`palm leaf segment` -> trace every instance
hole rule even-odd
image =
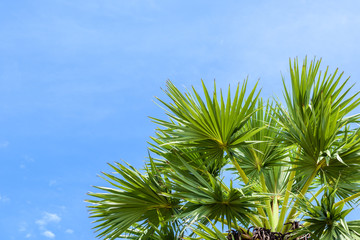
[[[182,161],[182,166],[171,164],[172,171],[167,174],[172,179],[171,188],[175,191],[168,196],[184,200],[185,202],[183,210],[180,216],[183,217],[198,218],[205,217],[216,222],[220,219],[225,219],[230,227],[230,223],[237,224],[239,220],[243,225],[247,225],[249,222],[248,214],[255,214],[254,207],[259,206],[253,202],[262,198],[251,193],[250,189],[242,189],[234,188],[231,181],[228,188],[223,181],[208,174],[207,178],[202,176],[193,168],[184,161]]]
[[[243,145],[234,150],[234,154],[238,160],[248,177],[252,179],[259,179],[259,174],[264,174],[268,175],[271,174],[274,178],[274,169],[279,170],[275,167],[283,166],[286,161],[288,161],[287,156],[288,149],[284,147],[282,143],[278,141],[279,129],[279,124],[273,117],[276,113],[272,103],[268,101],[265,105],[263,101],[260,97],[256,107],[257,110],[247,122],[245,126],[240,130],[243,132],[247,132],[253,129],[261,129],[261,130],[247,139],[255,144],[250,145]]]
[[[161,158],[156,158],[156,163],[159,169],[163,171],[169,168],[169,163],[172,163],[174,165],[182,165],[182,161],[184,161],[195,169],[197,169],[197,172],[205,178],[209,172],[214,177],[220,176],[221,171],[227,163],[226,159],[220,159],[219,161],[215,161],[209,162],[206,154],[199,151],[195,151],[190,148],[181,148],[166,144],[165,145],[163,134],[158,132],[157,133],[157,138],[152,137],[153,142],[148,143],[152,146],[148,148],[155,154]]]
[[[348,209],[344,209],[344,203],[337,205],[335,201],[336,201],[336,193],[337,189],[331,186],[328,186],[325,191],[320,201],[315,198],[316,204],[314,204],[307,199],[299,199],[300,203],[300,207],[302,212],[306,216],[304,220],[306,228],[301,230],[297,235],[301,235],[309,231],[314,239],[327,240],[335,240],[340,239],[349,240],[360,239],[359,225],[360,221],[352,221],[346,222],[345,218],[352,210],[352,208]]]
[[[345,128],[350,124],[357,122],[359,118],[359,114],[349,117],[345,117],[360,104],[360,98],[356,98],[358,93],[348,96],[351,88],[344,89],[348,79],[340,84],[343,73],[338,75],[338,69],[332,74],[328,74],[328,68],[323,75],[319,70],[321,61],[311,62],[308,67],[306,58],[303,65],[300,70],[297,59],[292,66],[290,62],[291,81],[292,85],[291,91],[287,89],[284,82],[284,93],[287,109],[280,108],[279,122],[283,130],[282,136],[284,141],[290,144],[295,144],[301,148],[301,153],[296,164],[302,170],[303,174],[311,174],[319,165],[324,166],[328,166],[331,160],[336,160],[346,166],[346,159],[343,159],[341,155],[346,156],[345,149],[353,148],[355,143],[357,151],[359,141],[350,141],[351,135],[346,142],[342,139]]]
[[[87,200],[94,206],[90,206],[91,217],[97,218],[96,223],[97,223],[96,230],[100,232],[98,237],[106,237],[109,239],[115,239],[121,236],[123,232],[134,233],[134,231],[129,231],[130,227],[136,223],[141,224],[143,233],[145,229],[148,237],[152,234],[158,226],[164,225],[165,219],[169,219],[178,212],[179,207],[179,200],[162,195],[161,193],[170,193],[170,191],[166,186],[165,180],[160,177],[154,165],[152,169],[148,168],[146,175],[142,175],[134,168],[129,165],[128,167],[118,163],[115,165],[109,164],[123,179],[117,177],[116,175],[104,173],[105,177],[104,179],[110,183],[113,187],[95,187],[105,192],[103,193],[90,193],[88,194],[100,200]]]
[[[233,100],[231,98],[230,87],[225,100],[221,90],[219,97],[216,91],[216,86],[212,97],[211,97],[204,84],[203,85],[205,100],[203,100],[197,91],[193,88],[193,95],[190,93],[183,94],[170,82],[168,82],[166,93],[173,102],[169,104],[159,99],[159,100],[168,110],[167,114],[170,118],[170,122],[153,118],[154,122],[163,127],[161,131],[164,143],[173,146],[181,148],[185,147],[190,148],[194,151],[204,153],[207,160],[207,164],[211,164],[215,161],[224,161],[224,152],[231,153],[240,146],[248,144],[247,140],[253,135],[262,130],[256,128],[245,131],[241,131],[244,126],[256,109],[256,101],[260,92],[256,92],[256,85],[251,91],[249,95],[245,97],[247,81],[245,81],[241,88],[238,84]]]

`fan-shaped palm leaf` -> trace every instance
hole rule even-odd
[[[194,169],[183,160],[182,163],[185,169],[177,165],[172,165],[173,171],[168,173],[168,177],[172,179],[171,188],[175,191],[168,196],[184,200],[185,204],[182,212],[180,216],[191,217],[206,217],[211,220],[226,219],[230,227],[232,223],[236,225],[238,221],[245,225],[254,219],[248,215],[255,214],[254,207],[259,207],[259,204],[254,203],[257,200],[261,200],[263,197],[250,194],[249,189],[241,189],[233,188],[232,182],[228,188],[222,181],[217,178],[215,178],[209,174],[206,178],[202,176]]]
[[[304,219],[305,223],[306,229],[301,230],[301,232],[307,231],[311,233],[312,237],[315,239],[331,240],[331,239],[335,240],[342,239],[353,240],[353,233],[350,232],[348,225],[345,220],[346,215],[347,215],[354,209],[344,209],[344,203],[336,206],[335,202],[336,198],[336,188],[330,187],[330,186],[326,188],[320,202],[315,197],[316,205],[306,199],[299,199],[299,205],[305,217]]]
[[[106,176],[105,180],[116,188],[104,187],[95,187],[105,192],[101,193],[88,193],[97,199],[87,201],[95,205],[89,206],[91,217],[96,218],[96,231],[100,231],[98,237],[106,237],[109,239],[116,239],[134,224],[141,223],[146,227],[154,230],[150,225],[159,226],[163,219],[168,219],[178,211],[179,205],[179,200],[165,196],[161,193],[171,193],[163,179],[157,174],[156,169],[147,169],[147,174],[143,175],[130,165],[127,167],[119,163],[115,165],[108,164],[124,179],[118,178],[115,174],[102,173]]]
[[[256,85],[251,91],[249,95],[245,96],[246,92],[247,82],[245,80],[241,88],[238,84],[233,100],[231,98],[230,88],[228,89],[227,98],[225,101],[221,90],[219,97],[216,91],[216,85],[211,96],[203,83],[203,89],[205,100],[203,100],[198,92],[193,88],[193,94],[189,93],[182,94],[169,80],[167,87],[167,94],[173,103],[168,104],[159,99],[159,100],[168,110],[167,114],[170,118],[170,122],[153,118],[154,122],[162,126],[163,138],[164,144],[181,147],[189,147],[196,151],[201,151],[208,159],[209,165],[214,161],[223,161],[224,152],[231,152],[240,146],[248,144],[247,140],[262,129],[255,128],[246,131],[241,131],[256,109],[256,101],[260,92],[256,92]],[[246,183],[248,180],[242,169],[237,165],[238,170]]]
[[[309,187],[321,168],[327,167],[332,168],[336,167],[330,165],[330,160],[332,159],[341,163],[346,168],[346,164],[339,154],[334,152],[338,145],[338,139],[342,135],[345,128],[349,123],[358,121],[359,115],[350,117],[346,117],[352,110],[360,104],[360,98],[356,98],[357,94],[349,96],[349,92],[351,87],[344,90],[347,80],[342,83],[340,81],[343,74],[337,75],[338,69],[332,74],[328,74],[328,68],[323,75],[319,71],[320,61],[311,61],[308,67],[306,58],[300,70],[296,59],[292,65],[290,61],[290,69],[292,86],[291,91],[287,89],[284,82],[284,93],[287,109],[279,108],[278,120],[283,130],[281,136],[282,141],[288,144],[292,144],[297,146],[299,150],[293,162],[295,169],[302,170],[295,173],[298,177],[303,176],[304,178],[301,195],[305,195]],[[296,210],[293,208],[288,217],[288,222],[294,215]]]

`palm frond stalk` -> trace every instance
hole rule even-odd
[[[346,217],[360,200],[360,130],[358,126],[360,115],[355,113],[360,103],[360,99],[348,84],[349,79],[342,80],[344,75],[336,70],[330,75],[328,67],[324,72],[320,71],[321,60],[309,61],[305,58],[303,64],[299,64],[297,58],[290,62],[290,86],[283,77],[284,105],[275,100],[263,101],[256,85],[249,89],[247,79],[232,92],[229,87],[225,94],[215,86],[212,92],[202,82],[202,93],[194,89],[183,93],[169,80],[165,92],[170,102],[158,99],[165,109],[168,119],[150,118],[159,126],[149,144],[149,158],[143,170],[139,171],[130,165],[117,163],[110,165],[116,173],[103,173],[103,177],[110,185],[106,187],[96,187],[101,192],[89,194],[90,217],[95,219],[95,230],[101,239],[202,239],[206,240],[271,239],[360,239],[360,220],[346,221]]]

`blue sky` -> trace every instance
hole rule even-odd
[[[0,153],[0,230],[2,239],[50,239],[87,240],[95,238],[84,200],[87,192],[92,190],[91,185],[103,185],[104,181],[96,175],[109,169],[105,163],[124,160],[138,167],[142,166],[147,154],[147,142],[154,132],[155,125],[149,121],[148,116],[164,117],[162,110],[153,102],[154,96],[165,97],[160,88],[165,86],[165,80],[170,79],[178,86],[199,87],[201,78],[209,85],[216,79],[218,86],[233,85],[248,76],[252,85],[259,77],[263,97],[281,95],[281,72],[287,78],[289,57],[323,57],[323,67],[329,64],[332,70],[338,67],[355,83],[360,79],[360,30],[359,1],[354,1],[195,1],[53,0],[9,1],[1,0],[0,5]],[[356,218],[358,210],[349,217]],[[360,83],[354,88],[360,91]]]

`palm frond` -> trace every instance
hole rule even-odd
[[[240,146],[248,144],[247,140],[261,130],[257,128],[250,129],[247,131],[241,131],[249,119],[256,110],[256,101],[260,93],[256,89],[256,85],[250,92],[248,96],[246,96],[247,81],[244,82],[241,88],[238,84],[233,100],[231,96],[230,89],[228,89],[226,101],[221,91],[219,96],[216,90],[216,85],[211,95],[203,82],[203,92],[205,100],[200,95],[193,87],[193,93],[188,92],[183,94],[168,80],[166,93],[173,102],[169,104],[159,99],[159,100],[166,108],[170,120],[168,121],[152,118],[155,123],[162,127],[161,131],[164,135],[161,135],[163,143],[171,146],[191,148],[195,151],[204,153],[210,164],[214,161],[222,161],[225,151],[232,151]]]
[[[224,234],[217,228],[215,224],[211,223],[211,228],[207,227],[205,224],[199,223],[195,226],[191,227],[192,231],[199,237],[186,237],[183,239],[190,240],[196,240],[200,239],[205,240],[228,240],[228,239],[225,234]]]
[[[265,197],[258,195],[258,196],[250,194],[250,189],[246,188],[242,189],[234,188],[231,182],[229,188],[221,180],[210,175],[206,178],[202,176],[194,169],[184,161],[182,163],[185,168],[177,165],[172,165],[173,171],[168,173],[168,177],[172,179],[171,189],[175,191],[170,195],[172,197],[184,200],[185,203],[180,216],[185,217],[206,217],[211,220],[225,219],[230,227],[232,223],[242,222],[242,224],[247,225],[251,220],[248,214],[256,214],[254,208],[260,205],[254,202],[262,199]]]
[[[170,192],[161,176],[156,173],[156,169],[147,169],[147,174],[143,175],[130,165],[126,167],[118,162],[114,165],[109,164],[115,172],[123,178],[120,178],[113,174],[104,173],[104,179],[116,188],[108,187],[95,187],[104,192],[100,193],[89,193],[94,199],[86,201],[94,205],[89,205],[90,211],[90,217],[96,218],[95,223],[97,224],[95,227],[96,231],[99,232],[98,237],[103,237],[109,239],[116,239],[134,224],[141,223],[145,226],[149,227],[149,223],[157,226],[161,224],[161,219],[170,219],[176,212],[179,207],[179,200],[169,197],[163,195],[163,192],[168,193]]]
[[[287,110],[279,106],[278,121],[282,128],[281,140],[290,144],[294,144],[301,148],[298,159],[295,163],[302,172],[307,175],[316,169],[319,164],[323,166],[329,165],[329,160],[334,154],[339,136],[341,136],[346,125],[358,121],[359,116],[346,117],[350,112],[360,104],[360,99],[357,94],[349,96],[350,87],[343,91],[348,79],[341,83],[342,73],[338,75],[338,69],[332,74],[328,74],[328,67],[323,75],[319,70],[321,60],[319,61],[311,61],[308,66],[306,58],[300,70],[297,58],[292,64],[290,61],[291,83],[292,83],[290,91],[284,83],[284,94]],[[341,158],[337,157],[332,158],[344,164]]]
[[[253,129],[263,129],[247,139],[255,144],[239,146],[234,154],[239,163],[249,178],[258,180],[260,172],[265,174],[274,167],[283,165],[287,158],[287,153],[289,149],[280,142],[278,140],[278,135],[280,131],[279,124],[273,117],[275,110],[269,101],[264,105],[263,101],[260,97],[257,104],[257,110],[247,122],[242,131],[247,132]]]
[[[350,232],[347,224],[344,218],[354,209],[344,209],[344,204],[338,205],[340,206],[335,206],[336,197],[336,193],[337,189],[330,186],[328,186],[325,191],[320,201],[315,198],[316,204],[311,203],[308,199],[299,198],[301,211],[303,212],[306,229],[302,230],[310,232],[313,238],[326,240],[349,239],[347,240],[353,239]]]

